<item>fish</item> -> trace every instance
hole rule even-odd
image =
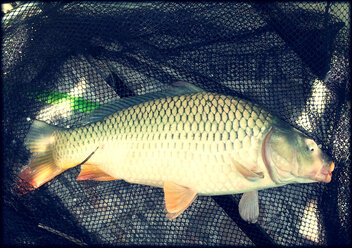
[[[73,128],[56,127],[39,120],[34,120],[24,143],[33,154],[29,164],[25,166],[19,174],[18,186],[24,194],[39,187],[70,168],[80,165],[81,169],[76,181],[87,180],[104,181],[123,180],[127,182],[163,188],[167,219],[174,219],[184,212],[199,195],[223,195],[244,193],[237,207],[242,219],[250,223],[257,222],[259,214],[258,190],[296,183],[330,182],[334,168],[334,163],[330,157],[320,149],[315,141],[258,105],[247,100],[232,96],[209,92],[186,82],[176,82],[164,91],[119,99],[106,104],[94,111],[83,121],[81,126]]]

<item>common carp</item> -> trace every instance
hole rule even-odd
[[[92,114],[81,127],[68,129],[55,127],[38,120],[34,121],[24,143],[34,154],[29,164],[20,172],[19,176],[24,193],[39,187],[67,169],[81,164],[81,172],[76,180],[88,180],[105,181],[122,179],[128,182],[160,187],[164,189],[165,203],[168,219],[174,219],[187,209],[198,195],[220,195],[244,193],[239,204],[239,211],[242,218],[251,223],[256,222],[259,214],[258,197],[257,190],[293,183],[330,182],[334,165],[332,161],[318,146],[313,140],[253,103],[236,97],[206,92],[188,83],[178,82],[163,92],[120,99],[103,106]]]

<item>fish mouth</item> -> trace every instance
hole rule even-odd
[[[324,166],[315,177],[315,180],[321,182],[329,183],[331,181],[332,175],[332,171],[333,171],[335,166],[334,162],[330,162],[332,163],[328,166]]]

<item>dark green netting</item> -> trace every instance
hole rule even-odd
[[[346,2],[320,2],[316,3],[282,2],[273,3],[243,2],[135,2],[92,2],[52,3],[31,2],[19,4],[2,18],[2,60],[3,120],[2,124],[3,172],[3,243],[9,245],[68,245],[72,244],[145,245],[351,245],[350,208],[350,81],[349,57],[350,45],[350,4]],[[240,219],[237,208],[240,195],[211,197],[201,196],[176,220],[170,221],[165,218],[162,189],[116,181],[106,182],[75,182],[80,168],[70,169],[35,191],[20,197],[13,186],[18,172],[28,163],[30,156],[23,143],[33,119],[39,119],[58,126],[79,126],[92,110],[113,99],[159,91],[180,80],[189,82],[209,91],[239,96],[257,103],[313,138],[337,162],[331,183],[299,184],[259,191],[260,215],[258,224],[248,224]]]

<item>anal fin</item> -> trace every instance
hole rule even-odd
[[[171,220],[175,218],[185,211],[192,203],[195,199],[197,195],[197,193],[187,187],[179,185],[175,183],[167,181],[164,184],[165,206],[167,211],[167,218]]]
[[[106,181],[119,180],[109,175],[102,170],[96,165],[87,163],[86,163],[82,165],[81,166],[81,171],[77,178],[76,179],[77,181],[86,180],[102,181]]]

